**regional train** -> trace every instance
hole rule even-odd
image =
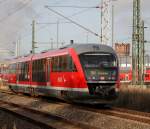
[[[127,84],[131,84],[132,82],[132,68],[130,67],[120,67],[120,83]],[[150,83],[150,66],[145,66],[144,71],[144,84],[148,85],[147,84],[149,85]]]
[[[105,45],[93,44],[72,44],[65,47],[55,50],[51,50],[47,51],[37,54],[33,54],[26,56],[17,58],[11,60],[9,67],[8,85],[11,90],[17,93],[27,93],[33,95],[39,95],[50,96],[54,97],[68,101],[76,102],[91,103],[107,103],[111,102],[117,98],[119,91],[120,82],[119,78],[119,74],[118,59],[115,51],[110,47]]]

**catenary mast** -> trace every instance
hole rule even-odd
[[[135,85],[140,85],[144,83],[144,21],[141,20],[140,11],[140,2],[142,1],[138,0],[133,0],[133,26],[132,43],[132,84]]]

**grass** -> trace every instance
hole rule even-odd
[[[115,105],[119,107],[121,107],[137,110],[141,111],[150,112],[150,88],[146,88],[138,86],[125,86],[125,85],[121,87],[119,98],[116,100]]]

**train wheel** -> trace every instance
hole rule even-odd
[[[10,86],[9,87],[10,91],[16,94],[18,93]]]
[[[35,90],[34,88],[30,88],[30,95],[33,97],[38,97],[38,95]]]

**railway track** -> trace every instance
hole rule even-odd
[[[37,110],[33,109],[23,105],[16,104],[11,102],[0,100],[0,109],[4,111],[8,112],[20,118],[20,119],[24,119],[41,127],[44,127],[44,129],[63,129],[63,128],[66,129],[98,129],[98,128],[91,126],[87,124],[81,123],[81,122],[68,119],[66,117],[60,116],[56,114],[56,115],[50,113]],[[10,91],[6,90],[0,90],[1,93],[3,93],[16,96],[16,94]],[[32,98],[29,96],[25,96],[21,94],[19,94],[19,96],[23,97]],[[56,102],[56,103],[62,105],[67,103],[62,103]],[[46,102],[46,99],[45,100],[44,98],[44,102]],[[42,98],[39,99],[41,99],[43,100]],[[53,122],[50,122],[51,121]]]
[[[96,106],[82,105],[70,104],[61,102],[59,103],[60,102],[56,103],[58,102],[54,103],[61,106],[65,106],[66,105],[73,109],[83,111],[88,113],[86,114],[91,113],[93,113],[101,115],[102,114],[109,116],[113,116],[117,118],[121,118],[126,120],[130,120],[142,123],[150,124],[150,113],[142,112],[131,110],[120,108],[113,107],[111,108],[100,108]],[[82,122],[77,121],[73,120],[71,121],[64,116],[64,118],[61,114],[60,116],[57,114],[56,117],[60,117],[59,119],[62,119],[62,121],[70,122],[70,124],[71,125],[77,126],[81,128],[92,129],[96,128],[89,125],[84,123],[83,125]],[[37,114],[41,114],[40,111],[35,111],[35,110],[34,108],[34,113]],[[44,112],[44,116],[49,114],[46,112]],[[18,108],[20,109],[20,108],[22,109],[22,107],[19,106]],[[8,94],[12,94],[10,91]],[[5,93],[8,93],[4,91],[2,91]],[[40,97],[41,101],[43,100]],[[46,102],[45,98],[44,101],[45,102]],[[13,103],[10,105],[14,105]],[[7,105],[7,102],[3,102],[6,103]],[[51,115],[54,116],[54,114]],[[29,110],[31,110],[30,108]],[[48,101],[47,102],[48,104]],[[23,108],[24,109],[24,106]],[[25,108],[26,110],[26,107]]]
[[[7,102],[0,100],[0,110],[2,110],[14,115],[20,118],[20,119],[27,120],[27,121],[39,126],[39,127],[43,127],[45,129],[77,129],[98,129],[95,127],[93,127],[89,125],[84,124],[78,121],[70,120],[64,117],[60,116],[45,112],[36,110],[25,106],[16,104],[9,102]]]
[[[110,107],[108,110],[108,108],[104,109],[104,108],[99,109],[96,107],[92,107],[88,108],[90,107],[81,106],[77,106],[77,108],[84,110],[90,111],[92,112],[104,114],[110,116],[118,117],[123,119],[132,120],[138,122],[147,123],[145,124],[150,124],[150,113],[137,111],[133,110],[126,109],[114,107]]]

